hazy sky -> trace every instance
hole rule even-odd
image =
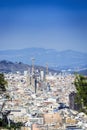
[[[85,52],[87,51],[87,0],[0,0],[0,50],[7,49],[14,49],[34,47],[39,47],[55,49],[60,51],[63,50],[70,49]]]

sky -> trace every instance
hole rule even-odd
[[[87,52],[87,0],[0,0],[0,50],[14,49],[18,49],[36,47],[50,49],[55,49],[59,51],[66,50],[74,50],[83,52]]]

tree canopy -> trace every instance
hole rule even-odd
[[[87,77],[80,75],[76,75],[75,82],[74,83],[76,87],[77,93],[77,102],[78,102],[83,106],[81,107],[86,107],[87,109]]]
[[[5,79],[4,74],[1,74],[0,72],[0,93],[6,91],[7,81]]]

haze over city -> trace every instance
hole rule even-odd
[[[39,47],[49,49],[49,48],[59,50],[57,51],[65,50],[69,49],[78,51],[85,52],[87,51],[87,1],[85,0],[35,0],[0,0],[0,50],[13,49],[18,49],[34,47]]]

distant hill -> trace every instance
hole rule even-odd
[[[25,64],[21,62],[14,62],[14,63],[10,61],[2,60],[4,61],[0,61],[0,73],[6,73],[13,72],[14,73],[18,71],[22,73],[27,70],[31,70],[30,71],[32,70],[32,66]],[[42,66],[37,66],[35,65],[34,67],[36,71],[38,68],[39,71],[42,70],[45,72],[46,72],[46,68]],[[49,70],[48,68],[49,72],[56,73],[54,72],[58,73],[60,72],[50,69]]]
[[[14,62],[3,60],[4,61],[0,61],[0,73],[6,73],[13,72],[14,73],[18,71],[22,73],[27,70],[31,70],[30,71],[32,70],[32,66],[27,64],[25,64],[21,62]],[[84,75],[87,75],[87,69],[86,68],[83,70],[81,70],[77,72],[73,71],[69,72],[70,73],[76,73]],[[46,73],[46,67],[41,66],[37,66],[35,65],[34,67],[36,71],[38,68],[39,71],[42,70]],[[52,73],[59,73],[62,71],[55,70],[48,68],[48,71]]]
[[[29,67],[31,67],[27,65],[20,62],[19,63],[15,62],[15,63],[9,61],[3,60],[4,61],[0,61],[0,72],[1,72],[5,73],[4,72],[8,73],[9,72],[13,72],[13,73],[17,71],[23,72],[24,70],[28,70]]]
[[[14,62],[23,62],[23,63],[31,65],[32,63],[32,58],[35,58],[35,65],[46,66],[47,63],[49,67],[56,70],[67,69],[73,69],[73,70],[77,68],[82,68],[87,67],[87,53],[83,53],[71,50],[62,51],[60,52],[52,49],[36,48],[26,48],[28,49],[14,50],[8,50],[0,51],[0,60],[6,60]]]
[[[87,69],[83,69],[85,70],[80,70],[78,73],[82,75],[86,75],[87,77]]]

